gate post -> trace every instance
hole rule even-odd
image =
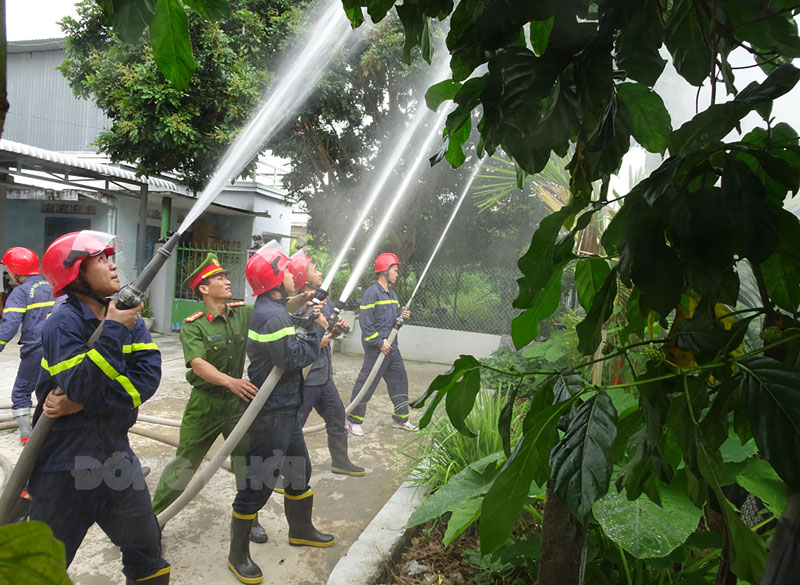
[[[150,289],[150,301],[153,311],[153,323],[152,330],[157,333],[168,334],[171,332],[171,322],[175,285],[176,259],[177,250],[173,250],[171,257],[165,263],[152,282]],[[164,245],[159,243],[155,247],[156,249]]]

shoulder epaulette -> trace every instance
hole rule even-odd
[[[242,301],[239,301],[235,302],[227,303],[228,308],[229,307],[233,307],[244,306],[246,302]]]
[[[197,312],[183,319],[187,322],[192,322],[196,320],[198,318],[203,315],[203,312]]]

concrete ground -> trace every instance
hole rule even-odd
[[[315,490],[314,521],[317,527],[336,536],[336,545],[327,549],[289,546],[281,496],[275,494],[260,513],[260,520],[271,538],[267,544],[251,544],[251,556],[262,567],[266,584],[308,585],[325,583],[334,566],[396,490],[407,474],[410,459],[401,454],[417,436],[391,427],[392,405],[382,382],[369,404],[364,437],[349,437],[351,459],[367,469],[367,475],[360,478],[331,474],[325,431],[306,436],[313,467],[312,486]],[[230,512],[235,493],[233,475],[222,468],[192,503],[166,525],[163,535],[164,556],[173,566],[171,583],[176,585],[201,584],[233,584],[238,582],[226,566]],[[153,337],[163,352],[163,372],[161,385],[155,396],[141,407],[140,413],[174,419],[180,418],[190,389],[184,378],[185,368],[177,335],[157,336]],[[120,552],[96,526],[90,530],[69,570],[73,582],[82,585],[99,585],[122,583]],[[131,433],[131,444],[144,465],[149,465],[153,470],[147,481],[152,495],[164,465],[173,457],[175,448]],[[348,403],[351,389],[361,365],[363,356],[336,352],[334,356],[334,377],[344,403]],[[435,377],[449,369],[446,365],[406,361],[411,399],[421,394]],[[0,404],[8,403],[18,361],[18,345],[10,343],[0,356]],[[0,453],[14,462],[20,451],[17,432],[0,430]],[[141,427],[178,441],[178,429],[138,422]],[[308,424],[322,422],[313,412]],[[419,418],[422,413],[414,412],[411,419]]]

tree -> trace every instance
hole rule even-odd
[[[112,121],[112,126],[98,137],[97,143],[113,160],[135,162],[139,173],[145,175],[175,171],[190,188],[198,190],[213,172],[220,157],[249,117],[272,76],[273,61],[302,13],[302,4],[284,0],[245,0],[231,3],[231,17],[220,23],[210,22],[193,13],[188,16],[198,68],[186,89],[178,90],[160,74],[146,36],[131,44],[122,42],[104,23],[104,14],[92,0],[86,0],[78,6],[79,20],[67,18],[61,23],[67,35],[66,59],[60,68],[77,95],[94,100]]]
[[[582,548],[587,514],[612,485],[634,500],[643,494],[658,503],[661,487],[680,475],[694,504],[719,513],[725,525],[727,564],[720,565],[718,583],[728,581],[730,571],[743,581],[758,583],[764,571],[765,541],[743,524],[722,488],[720,444],[732,433],[744,441],[753,436],[760,453],[792,491],[800,490],[796,455],[800,447],[800,417],[795,390],[800,384],[800,220],[784,208],[784,198],[800,189],[800,151],[796,130],[771,118],[772,102],[796,86],[800,72],[788,62],[800,55],[795,16],[800,6],[790,1],[647,0],[639,2],[490,0],[486,1],[414,0],[395,6],[410,46],[429,46],[430,20],[451,17],[448,38],[452,78],[429,88],[428,102],[454,101],[458,108],[447,118],[448,160],[457,165],[472,128],[472,112],[481,107],[479,151],[504,150],[517,164],[520,178],[541,171],[553,153],[563,157],[572,145],[569,204],[543,219],[520,262],[520,291],[513,305],[522,311],[511,330],[517,348],[534,339],[540,321],[556,310],[564,267],[574,263],[579,298],[588,311],[578,328],[580,351],[591,358],[567,371],[555,371],[536,389],[522,437],[483,502],[480,527],[482,550],[491,552],[507,538],[532,482],[548,482],[539,583],[580,583],[583,567],[572,552]],[[602,238],[605,255],[575,256],[575,236],[608,204],[609,178],[618,168],[633,139],[652,153],[670,153],[661,166],[618,202],[619,209]],[[456,429],[473,406],[480,363],[463,355],[451,372],[436,379],[417,406],[431,400],[423,422],[444,398]],[[709,81],[710,104],[678,128],[673,128],[661,96],[652,89],[665,66],[660,49],[665,46],[679,75],[697,88]],[[577,376],[595,361],[628,355],[653,346],[645,369],[634,372],[633,383],[594,385]],[[768,77],[742,88],[731,62],[732,51],[747,52]],[[361,6],[367,6],[373,19],[383,18],[394,2],[343,0],[353,24],[361,24]],[[758,307],[736,308],[745,264],[752,272],[760,295]],[[623,313],[624,333],[600,355],[605,325],[616,304]],[[621,417],[613,400],[633,387],[639,407]],[[764,346],[738,350],[748,328],[760,330]],[[761,125],[744,135],[736,130],[751,111],[761,117]],[[575,529],[560,530],[566,513]],[[484,63],[487,72],[466,78]],[[666,453],[680,452],[678,463]],[[602,183],[594,196],[591,184]]]

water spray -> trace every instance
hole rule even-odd
[[[468,192],[481,165],[482,159],[477,162],[468,179],[461,195],[420,277],[411,295],[401,310],[393,328],[387,337],[386,342],[391,346],[404,322],[403,313],[410,309],[411,303],[427,273],[429,268],[444,240],[450,227],[458,212]],[[379,352],[375,363],[368,377],[359,392],[345,409],[345,415],[350,414],[361,401],[373,383],[382,364],[385,359],[385,354]],[[325,428],[325,423],[304,428],[303,433],[310,433],[319,431]]]
[[[353,227],[334,262],[328,271],[322,285],[316,289],[312,303],[300,316],[293,317],[298,324],[308,324],[313,321],[311,314],[329,295],[330,286],[344,259],[363,222],[367,218],[375,203],[390,178],[393,171],[423,121],[429,118],[434,114],[420,102],[414,117],[411,122],[406,128],[390,154],[383,171],[372,186],[370,193],[359,212],[360,221],[354,222]],[[342,299],[334,302],[334,309],[326,333],[331,333],[339,318],[340,313],[346,299]],[[434,68],[430,78],[438,79],[447,71],[449,64],[443,57]],[[357,273],[356,280],[361,276],[360,272]]]
[[[416,157],[400,185],[383,219],[373,232],[372,237],[363,251],[336,305],[337,309],[344,305],[370,260],[379,241],[383,237],[385,229],[395,210],[410,186],[411,181],[415,179],[422,162],[428,158],[428,153],[435,138],[441,135],[441,131],[449,111],[444,109],[437,116],[431,131],[420,148]],[[345,409],[345,414],[350,414],[363,398],[375,377],[379,368],[385,357],[383,353],[379,353],[378,359],[368,379],[357,396]],[[402,326],[402,312],[407,309],[404,307],[396,324],[387,340],[391,344],[397,334],[397,330]],[[454,211],[453,218],[473,180],[479,166],[475,169],[468,180],[467,185]],[[323,424],[303,428],[304,433],[310,433],[322,430],[326,426]],[[452,222],[452,216],[443,233],[443,238]],[[441,239],[436,248],[434,255],[441,244]],[[335,309],[334,315],[339,316]]]
[[[280,82],[270,89],[261,108],[238,135],[223,157],[214,174],[178,229],[156,253],[153,258],[135,280],[119,291],[116,303],[120,309],[129,309],[139,305],[147,289],[176,246],[181,236],[206,209],[226,186],[240,175],[243,169],[258,153],[262,146],[289,117],[309,96],[332,60],[345,43],[356,37],[338,1],[332,0],[316,20],[316,24],[287,59],[276,77]],[[56,420],[42,415],[35,426],[0,497],[0,526],[8,523],[14,506],[33,468],[40,449]],[[102,332],[99,327],[88,340],[89,348]],[[283,372],[282,369],[263,399],[266,399]],[[161,514],[165,515],[174,504]],[[274,377],[271,373],[267,381]]]

